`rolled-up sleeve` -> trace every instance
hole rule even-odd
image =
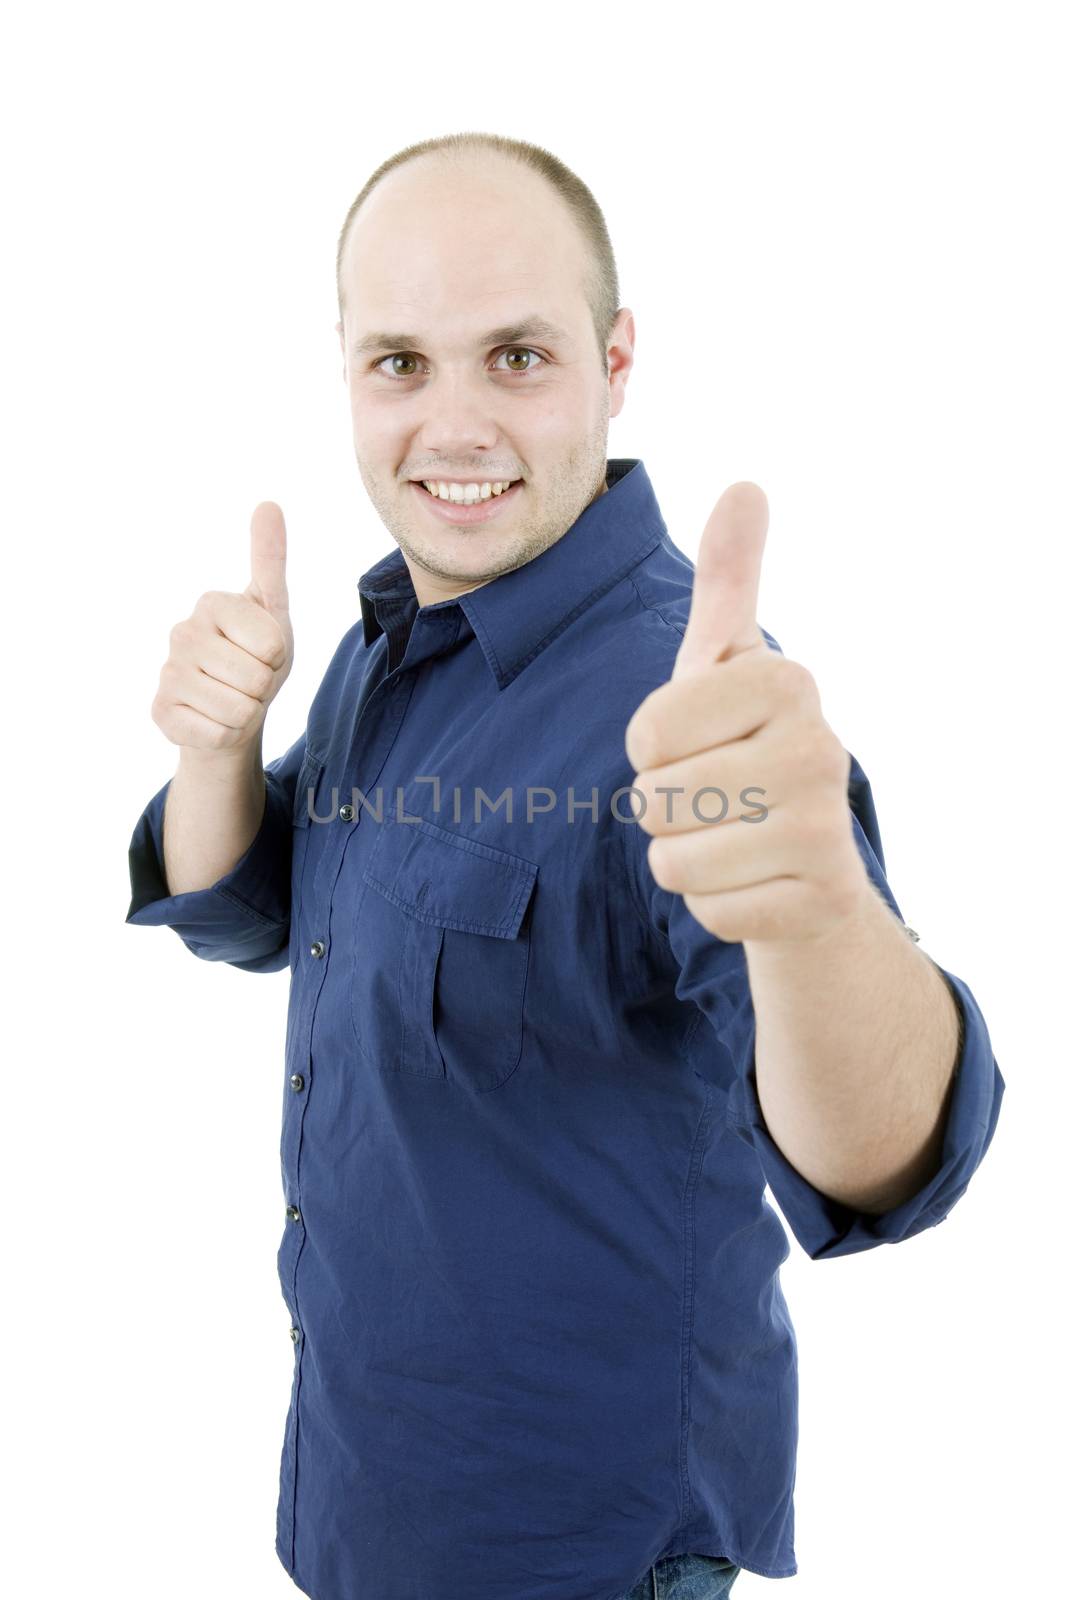
[[[154,795],[136,823],[129,846],[130,904],[125,920],[128,924],[171,927],[196,957],[259,973],[277,971],[288,964],[294,805],[306,750],[306,732],[278,759],[265,767],[266,802],[259,830],[242,857],[229,872],[205,889],[170,895],[165,878],[163,848],[163,817],[170,780]]]
[[[898,1243],[942,1221],[961,1197],[993,1138],[1005,1083],[993,1054],[986,1023],[968,986],[956,976],[940,968],[955,998],[961,1022],[961,1045],[952,1089],[939,1169],[921,1190],[899,1205],[881,1214],[862,1213],[825,1195],[810,1184],[785,1157],[771,1137],[760,1111],[755,1078],[754,1031],[739,1012],[732,1027],[731,1047],[746,1064],[731,1093],[728,1114],[738,1134],[754,1147],[771,1191],[799,1244],[812,1259],[850,1254],[884,1243]]]
[[[960,1024],[960,1037],[939,1169],[915,1195],[882,1214],[863,1213],[834,1200],[809,1184],[774,1143],[762,1116],[757,1095],[755,1065],[755,1027],[750,1000],[747,1017],[738,1012],[732,1022],[731,1051],[743,1068],[730,1097],[729,1115],[739,1134],[754,1146],[773,1194],[801,1247],[814,1259],[849,1254],[881,1244],[901,1242],[942,1221],[961,1197],[989,1146],[998,1121],[1004,1081],[994,1054],[985,1020],[968,985],[936,963],[954,999]],[[886,878],[885,861],[870,782],[855,756],[851,756],[849,795],[854,837],[871,881],[895,915],[903,922],[903,916]]]
[[[699,1006],[736,1068],[726,1096],[726,1115],[735,1132],[755,1151],[767,1184],[799,1244],[813,1260],[838,1256],[909,1238],[942,1221],[961,1197],[990,1144],[998,1120],[1004,1084],[983,1016],[966,982],[938,965],[955,1002],[960,1023],[960,1036],[939,1168],[920,1191],[883,1214],[861,1212],[828,1196],[811,1185],[782,1153],[767,1129],[758,1100],[755,1060],[755,1019],[742,944],[719,941],[694,918],[681,897],[657,886],[646,864],[642,873],[644,893],[654,923],[668,940],[679,967],[676,993]],[[872,882],[896,916],[904,920],[885,876],[883,851],[869,781],[853,755],[848,788],[854,836]]]

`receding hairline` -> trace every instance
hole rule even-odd
[[[522,173],[539,182],[558,206],[577,236],[583,253],[588,257],[589,241],[583,236],[572,209],[558,190],[544,175],[512,155],[489,147],[473,146],[465,148],[434,148],[423,151],[388,170],[363,197],[359,209],[346,222],[339,261],[338,282],[339,303],[344,306],[344,273],[340,269],[343,264],[351,265],[352,240],[365,204],[382,189],[390,177],[411,171],[419,167],[434,166],[454,170],[464,169],[476,175],[478,169],[502,169]]]
[[[389,175],[419,161],[435,158],[443,171],[475,175],[498,170],[489,163],[495,158],[502,172],[505,162],[510,173],[518,166],[546,183],[578,231],[585,263],[581,276],[582,292],[590,313],[603,372],[608,373],[607,349],[620,308],[618,272],[605,217],[594,195],[582,179],[549,150],[530,142],[480,130],[468,130],[410,144],[378,164],[347,210],[335,253],[335,281],[342,328],[347,319],[345,269],[349,264],[349,240],[365,202]],[[558,316],[557,308],[550,306],[542,309]]]

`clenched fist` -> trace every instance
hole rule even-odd
[[[700,544],[688,622],[670,680],[652,691],[633,713],[625,735],[627,756],[637,770],[633,786],[648,802],[639,824],[652,836],[647,862],[658,885],[681,895],[695,919],[721,940],[749,945],[815,939],[843,926],[876,896],[854,838],[847,789],[851,758],[823,717],[817,686],[809,670],[769,648],[756,619],[758,587],[769,516],[767,499],[757,485],[741,481],[725,491],[710,515]],[[720,791],[729,797],[755,789],[763,816],[708,817],[708,792]]]
[[[286,528],[281,508],[269,501],[256,506],[251,522],[251,581],[243,594],[209,590],[198,599],[191,616],[177,623],[170,633],[170,653],[161,670],[159,687],[151,707],[151,716],[169,740],[182,747],[221,752],[244,752],[259,737],[268,708],[292,669],[294,646],[286,581]]]

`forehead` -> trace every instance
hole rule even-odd
[[[448,164],[415,162],[390,174],[368,198],[350,229],[342,268],[349,330],[361,339],[377,330],[407,330],[428,336],[437,329],[466,344],[480,342],[488,329],[523,322],[536,312],[560,332],[575,329],[584,301],[588,253],[572,215],[543,178],[512,163],[493,162],[483,167],[457,169]]]

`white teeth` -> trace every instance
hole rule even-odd
[[[423,480],[423,487],[436,497],[449,500],[453,503],[471,504],[501,493],[511,485],[509,480],[491,483],[485,482],[480,485],[451,483],[444,481],[431,481]]]

